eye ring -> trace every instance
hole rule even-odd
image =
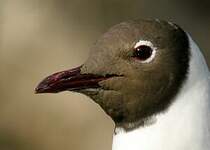
[[[141,40],[139,41],[135,44],[134,49],[133,56],[131,57],[135,58],[142,63],[148,63],[152,61],[155,57],[156,53],[156,50],[157,48],[153,46],[153,44],[149,41],[145,41]]]

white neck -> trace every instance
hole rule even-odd
[[[146,127],[141,127],[129,132],[122,131],[113,136],[113,150],[210,150],[210,92],[209,71],[204,58],[196,44],[192,40],[188,34],[190,42],[190,47],[191,53],[189,73],[188,77],[184,85],[180,91],[180,94],[176,96],[175,101],[170,107],[167,112],[161,114],[156,117],[158,121],[154,124]]]

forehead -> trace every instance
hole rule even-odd
[[[136,20],[134,21],[124,22],[114,26],[97,41],[96,46],[104,47],[106,50],[111,49],[115,49],[119,48],[126,49],[132,48],[135,44],[137,42],[141,40],[144,40],[152,42],[156,47],[162,47],[169,46],[175,44],[173,41],[176,39],[183,38],[184,34],[183,30],[176,25],[169,22],[156,20]]]

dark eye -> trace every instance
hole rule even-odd
[[[142,61],[145,61],[151,57],[153,53],[153,49],[149,46],[145,45],[141,45],[137,47],[134,49],[133,57],[134,57]]]

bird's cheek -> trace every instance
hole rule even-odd
[[[111,108],[110,110],[111,112],[111,109],[117,109],[121,106],[119,105],[122,105],[122,100],[123,98],[121,93],[120,92],[112,91],[104,91],[105,92],[101,93],[101,96],[103,100],[103,107],[107,108]]]
[[[106,113],[112,117],[120,115],[120,114],[123,109],[124,105],[123,100],[123,96],[120,92],[112,91],[105,91],[99,96],[101,96],[103,101],[100,104],[102,108],[103,108]]]
[[[99,83],[100,86],[104,88],[102,89],[109,90],[120,91],[122,89],[123,85],[124,81],[125,83],[125,78],[123,77],[114,77],[100,82]]]

